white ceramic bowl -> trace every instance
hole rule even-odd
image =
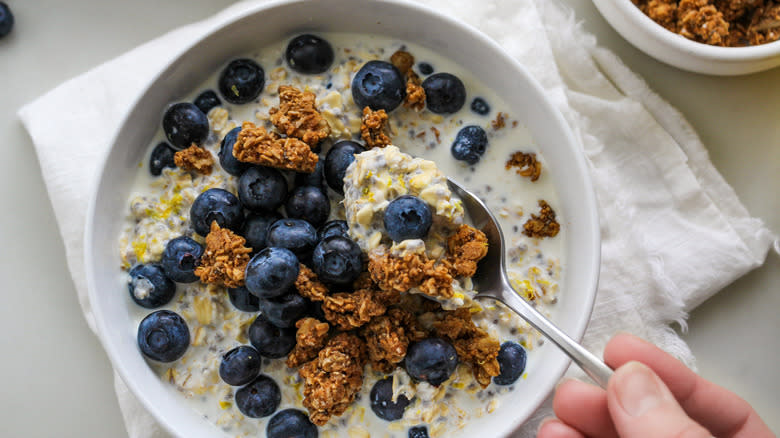
[[[662,62],[687,71],[713,75],[742,75],[766,70],[780,65],[780,41],[755,46],[741,47],[719,47],[696,42],[667,30],[643,13],[629,0],[592,0],[602,15],[619,34],[633,45],[648,55]]]
[[[507,55],[491,40],[472,28],[429,9],[396,0],[367,3],[363,0],[331,0],[327,2],[298,0],[268,3],[256,7],[203,38],[177,57],[173,56],[170,65],[153,80],[131,109],[106,156],[88,214],[85,244],[89,294],[102,342],[114,366],[136,396],[168,431],[178,436],[192,438],[221,436],[219,430],[203,419],[150,369],[136,346],[136,324],[131,318],[127,291],[122,287],[117,239],[126,213],[131,184],[168,103],[175,101],[230,59],[285,36],[307,31],[333,31],[383,34],[417,43],[442,53],[489,84],[493,84],[512,110],[514,117],[527,123],[547,162],[559,197],[559,208],[568,228],[568,240],[565,244],[567,267],[554,317],[558,324],[575,339],[580,339],[588,322],[594,301],[600,262],[600,239],[595,198],[582,153],[563,118],[546,97],[543,90],[521,65]],[[534,352],[528,368],[529,375],[495,413],[473,422],[458,436],[501,436],[507,434],[523,422],[549,393],[569,363],[563,354],[550,345]]]

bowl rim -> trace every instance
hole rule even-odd
[[[631,0],[597,0],[598,4],[605,1],[610,3],[619,10],[636,25],[646,28],[663,43],[712,61],[732,62],[734,63],[759,60],[780,56],[780,40],[764,44],[738,47],[726,47],[712,45],[691,40],[681,35],[668,30],[641,11]]]
[[[601,237],[598,207],[595,191],[582,146],[561,112],[550,99],[547,92],[527,68],[503,49],[498,43],[478,29],[454,17],[438,11],[429,6],[406,0],[372,0],[378,3],[383,3],[409,11],[428,15],[469,33],[469,38],[476,39],[481,44],[490,47],[502,56],[502,62],[508,62],[515,71],[523,76],[530,88],[542,98],[539,103],[548,107],[556,125],[560,126],[575,165],[583,176],[581,195],[585,198],[585,203],[590,206],[586,214],[581,214],[583,221],[588,223],[587,243],[593,251],[587,267],[587,281],[577,293],[588,294],[582,304],[586,306],[575,326],[567,335],[578,341],[582,339],[591,317],[597,294],[601,261]],[[84,235],[86,281],[90,303],[98,303],[97,278],[95,272],[97,265],[94,252],[94,230],[100,184],[105,178],[110,158],[137,107],[146,97],[158,81],[174,69],[184,56],[225,28],[249,17],[276,8],[298,3],[307,3],[313,0],[272,0],[267,2],[249,5],[243,10],[222,21],[179,49],[150,80],[130,105],[121,120],[108,148],[103,151],[100,160],[100,170],[91,190]],[[128,368],[122,361],[118,345],[104,337],[109,331],[109,325],[105,314],[93,310],[97,336],[107,353],[113,367],[136,398],[168,432],[175,436],[180,436],[181,429],[175,426],[175,421],[150,408],[155,405],[148,392],[139,387]],[[527,416],[510,420],[511,428],[501,432],[510,433],[529,419],[532,411],[539,408],[553,388],[552,385],[546,392],[539,391]],[[556,363],[552,373],[560,379],[572,361],[566,357]],[[219,16],[219,12],[202,20],[209,20]]]

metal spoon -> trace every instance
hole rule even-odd
[[[475,195],[448,178],[449,188],[462,199],[466,211],[475,227],[483,231],[487,237],[489,246],[487,256],[480,261],[478,270],[472,280],[478,293],[475,298],[490,298],[500,301],[519,315],[561,349],[590,377],[604,389],[613,371],[601,360],[567,335],[520,296],[512,287],[507,277],[505,264],[504,237],[498,222],[485,204]]]

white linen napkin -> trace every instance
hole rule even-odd
[[[595,38],[581,29],[569,8],[551,0],[426,0],[430,6],[457,17],[485,32],[525,65],[548,92],[581,143],[589,163],[600,206],[602,237],[602,266],[598,298],[583,344],[592,351],[601,352],[612,333],[628,330],[653,342],[692,366],[693,354],[669,325],[675,322],[684,325],[687,312],[740,276],[763,263],[773,237],[760,220],[750,217],[733,191],[714,168],[701,141],[683,116],[653,92],[611,52],[596,45]],[[263,1],[247,1],[233,5],[216,16],[169,33],[65,83],[19,110],[19,114],[35,145],[43,175],[65,245],[68,263],[86,319],[94,332],[95,328],[84,281],[83,236],[85,213],[98,163],[123,117],[149,80],[164,67],[173,53],[183,50],[205,33]],[[168,436],[129,391],[119,377],[115,377],[115,387],[129,434],[131,438]],[[549,401],[514,436],[533,436],[539,421],[552,413]],[[579,370],[569,370],[570,375],[579,376]],[[83,104],[75,107],[69,103],[77,100]]]

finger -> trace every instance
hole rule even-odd
[[[676,359],[655,346],[637,337],[626,334],[619,334],[612,338],[606,347],[604,354],[605,362],[614,369],[632,360],[646,364],[659,376],[688,415],[709,430],[712,435],[725,438],[736,437],[754,437],[773,436],[767,425],[758,416],[748,403],[731,392],[700,377]]]
[[[587,436],[603,438],[614,438],[618,436],[611,419],[607,404],[607,394],[603,389],[577,380],[566,380],[558,386],[554,395],[553,408],[556,415],[560,420],[580,431]]]
[[[554,418],[543,421],[539,428],[537,435],[537,438],[585,438],[585,435],[573,428]]]
[[[641,363],[632,361],[618,368],[607,384],[607,404],[618,433],[622,436],[636,438],[674,437],[679,438],[711,438],[710,432],[690,418],[681,407],[671,392],[657,375],[649,368]]]

